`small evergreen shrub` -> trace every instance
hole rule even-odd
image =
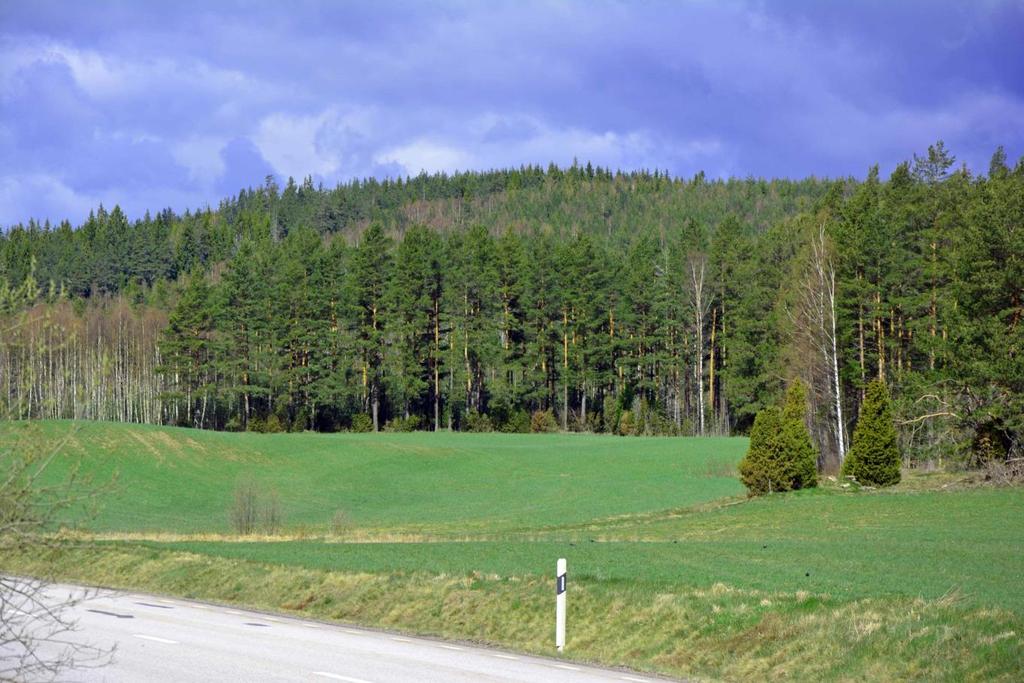
[[[604,431],[609,434],[616,434],[618,431],[618,425],[621,413],[621,407],[616,397],[612,394],[608,394],[604,397],[603,404],[603,423]]]
[[[470,432],[484,433],[494,431],[493,425],[489,416],[487,413],[480,413],[474,410],[470,410],[465,416],[462,423],[462,427],[463,431]]]
[[[387,421],[384,427],[384,431],[389,432],[412,432],[422,428],[422,418],[418,415],[411,415],[407,418],[397,417]]]
[[[842,474],[855,477],[861,485],[888,486],[899,483],[901,475],[901,458],[889,393],[884,383],[874,379],[866,388],[865,397],[853,435],[852,447],[843,464]]]
[[[263,430],[264,433],[280,433],[286,431],[281,421],[281,420],[277,414],[271,414],[264,423]]]
[[[559,431],[559,426],[551,410],[545,411],[535,411],[531,417],[530,430],[533,433],[553,433]]]
[[[791,488],[789,467],[785,455],[786,444],[782,432],[783,423],[781,410],[774,406],[770,406],[757,413],[751,430],[748,451],[738,465],[741,479],[751,496],[789,490]]]
[[[511,413],[507,421],[501,427],[500,431],[507,433],[530,433],[531,429],[531,419],[529,414],[524,410],[516,410]]]
[[[373,422],[371,416],[365,413],[359,413],[352,416],[351,425],[351,431],[358,433],[367,433],[373,431]]]
[[[752,496],[817,486],[817,455],[806,424],[807,389],[798,379],[787,390],[782,410],[772,405],[757,414],[751,431],[749,450],[739,465],[741,479]]]
[[[633,412],[629,410],[625,410],[620,413],[618,424],[618,433],[623,436],[632,435],[635,429]]]
[[[788,477],[792,490],[817,486],[817,454],[806,424],[807,404],[807,390],[802,381],[796,380],[786,392],[782,416],[782,433],[785,455],[788,465]]]

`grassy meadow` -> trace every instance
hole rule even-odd
[[[86,524],[93,531],[196,533],[230,533],[229,513],[238,479],[251,476],[263,489],[277,491],[287,526],[325,533],[340,510],[355,528],[393,532],[488,533],[524,530],[654,510],[690,506],[743,492],[734,470],[746,447],[746,439],[628,439],[591,435],[534,435],[434,433],[356,434],[241,434],[136,425],[55,421],[0,425],[0,439],[13,443],[20,439],[63,446],[49,474],[56,481],[76,462],[96,481],[108,481],[117,473],[116,491]]]
[[[859,491],[826,481],[821,489],[747,501],[734,470],[747,445],[745,439],[623,438],[586,435],[424,434],[254,435],[95,423],[42,422],[0,425],[0,445],[63,446],[49,476],[59,478],[76,464],[98,482],[117,474],[116,484],[91,520],[66,520],[95,543],[74,545],[47,557],[0,558],[0,568],[305,614],[310,616],[495,644],[551,655],[551,584],[555,558],[567,557],[570,571],[569,658],[676,676],[728,681],[780,677],[802,680],[1019,680],[1024,673],[1024,595],[1018,589],[1024,570],[1024,489],[971,486],[952,476],[912,476],[892,491]],[[233,537],[227,518],[237,480],[247,476],[279,494],[285,524],[277,535]]]

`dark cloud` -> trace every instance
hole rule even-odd
[[[80,221],[91,201],[118,201],[130,211],[201,206],[261,182],[268,172],[330,184],[350,177],[581,160],[622,168],[655,167],[688,176],[702,168],[712,175],[862,175],[873,162],[889,168],[941,137],[960,159],[983,171],[994,146],[1004,143],[1012,159],[1024,152],[1024,82],[1018,66],[1024,62],[1024,5],[1016,1],[971,3],[926,1],[680,3],[676,2],[290,3],[217,2],[139,3],[124,0],[80,7],[61,2],[0,3],[0,148],[6,163],[0,174],[0,225],[63,211]],[[32,187],[54,200],[23,197]]]

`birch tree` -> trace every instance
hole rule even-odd
[[[806,350],[813,354],[804,364],[810,374],[811,386],[826,404],[827,426],[825,430],[841,467],[846,455],[846,444],[843,413],[837,335],[837,298],[834,247],[827,233],[825,220],[820,220],[809,236],[806,257],[799,273],[795,303],[787,312],[798,343],[796,353]]]
[[[697,397],[698,427],[698,434],[703,437],[706,433],[704,374],[704,363],[706,351],[705,331],[711,306],[711,295],[710,288],[706,286],[705,277],[707,269],[707,255],[702,251],[691,251],[687,257],[687,271],[689,282],[690,308],[692,313],[695,338],[695,351],[694,378]]]

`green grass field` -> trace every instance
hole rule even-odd
[[[5,560],[12,570],[55,573],[65,578],[187,595],[549,653],[550,584],[555,558],[568,558],[573,591],[569,656],[667,674],[733,680],[786,676],[802,680],[1019,680],[1024,674],[1024,515],[1024,489],[948,486],[955,478],[916,477],[892,491],[851,491],[832,484],[821,489],[746,501],[733,472],[747,445],[744,439],[619,438],[585,435],[417,434],[345,435],[252,435],[92,423],[49,422],[0,425],[0,444],[65,444],[50,477],[58,478],[77,462],[99,482],[118,472],[116,488],[85,527],[107,540],[42,559],[22,557]],[[244,475],[278,491],[285,520],[282,535],[255,540],[229,536],[228,513],[236,483]],[[330,522],[340,509],[350,525],[339,534]]]
[[[359,528],[465,534],[525,530],[646,511],[688,506],[743,492],[733,471],[746,446],[745,439],[624,439],[604,436],[419,433],[397,434],[232,434],[158,427],[101,423],[44,422],[4,424],[0,438],[9,442],[27,437],[57,444],[63,436],[69,437],[50,475],[59,479],[76,460],[97,481],[107,481],[117,472],[117,494],[108,496],[89,528],[103,531],[228,532],[233,493],[240,477],[251,476],[264,487],[278,491],[287,525],[327,529],[339,509]]]

